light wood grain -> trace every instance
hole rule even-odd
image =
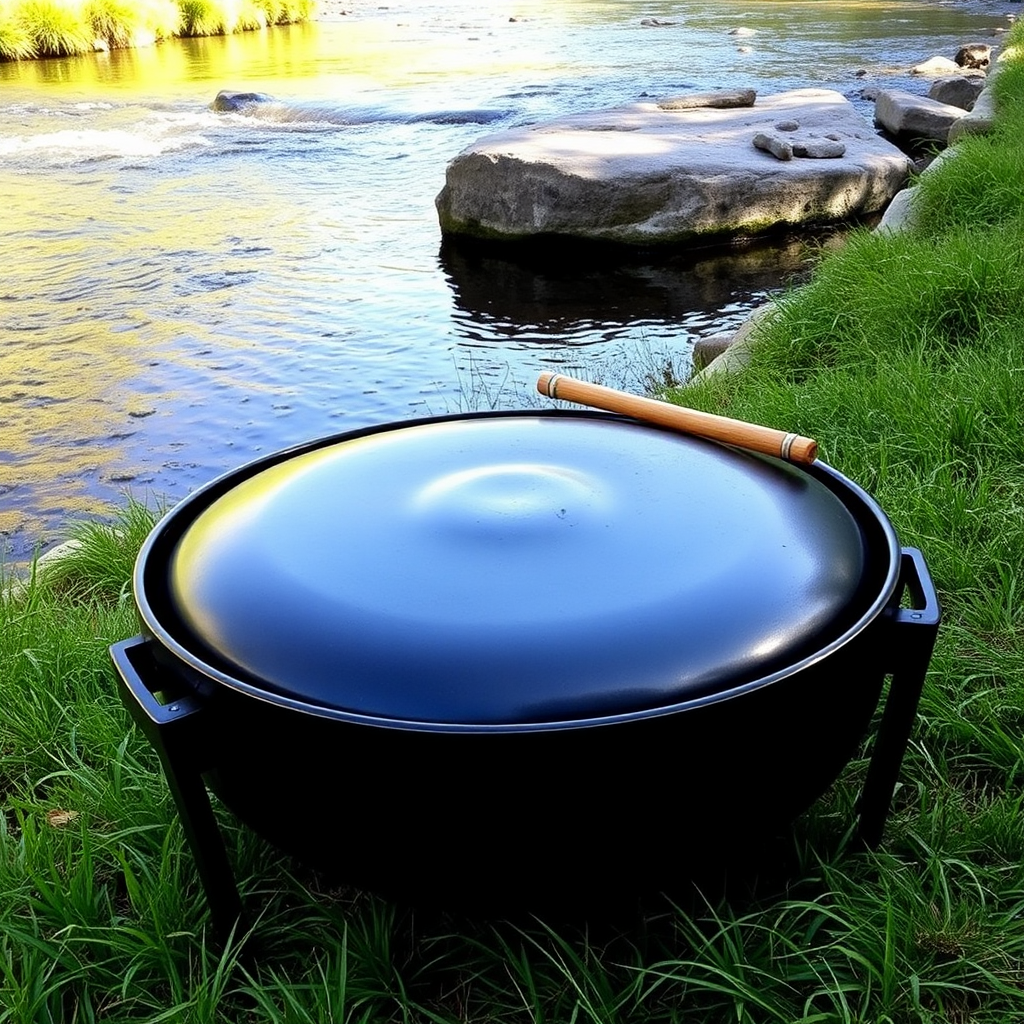
[[[803,464],[811,464],[817,457],[817,442],[810,438],[767,427],[646,398],[554,373],[541,373],[536,387],[542,395],[625,415],[672,429]]]

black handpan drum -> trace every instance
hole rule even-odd
[[[861,831],[870,842],[880,835],[937,629],[938,605],[921,555],[900,547],[887,517],[860,488],[821,462],[800,465],[614,414],[553,410],[435,417],[352,431],[269,456],[226,475],[178,504],[154,529],[137,561],[134,584],[143,633],[112,648],[125,702],[160,755],[217,921],[226,928],[238,912],[237,894],[207,797],[207,784],[242,821],[282,850],[352,883],[415,897],[469,901],[631,891],[669,883],[696,856],[729,849],[790,822],[834,781],[867,732],[886,674],[894,675],[861,805]]]

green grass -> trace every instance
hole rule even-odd
[[[0,0],[0,61],[82,54],[93,51],[98,41],[110,48],[128,47],[178,36],[218,35],[264,28],[268,25],[285,24],[305,20],[312,16],[315,0],[133,0]]]
[[[174,0],[99,0],[85,0],[83,11],[92,28],[95,37],[104,41],[111,49],[129,47],[146,40],[158,40],[170,38],[178,34],[181,20],[181,10]]]
[[[26,29],[32,45],[33,55],[42,57],[76,55],[92,49],[94,35],[79,3],[68,3],[63,0],[22,0],[18,13],[20,20]]]
[[[34,51],[32,37],[15,4],[9,0],[0,0],[0,60],[16,60],[31,57]]]
[[[851,847],[849,831],[869,746],[800,822],[763,876],[723,892],[683,890],[612,921],[485,920],[415,912],[325,880],[286,859],[223,814],[223,829],[245,902],[258,915],[251,930],[221,947],[209,939],[207,910],[154,753],[132,727],[117,697],[106,646],[137,631],[129,585],[133,557],[154,516],[131,503],[110,523],[79,527],[75,553],[2,591],[0,620],[0,1024],[39,1022],[400,1022],[778,1024],[995,1024],[1024,1019],[1024,316],[1021,305],[1024,210],[1017,173],[1024,115],[1024,83],[1013,66],[1000,77],[1000,129],[990,138],[970,141],[922,189],[922,226],[911,236],[862,235],[823,259],[810,284],[787,295],[761,332],[749,371],[678,392],[688,404],[817,436],[825,459],[876,494],[905,543],[922,547],[943,600],[945,617],[882,849],[870,854]]]

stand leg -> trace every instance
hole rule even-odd
[[[908,744],[941,617],[937,596],[920,552],[915,549],[905,549],[902,555],[901,573],[904,586],[910,590],[914,607],[897,609],[891,640],[892,649],[898,652],[889,691],[864,787],[859,802],[859,836],[866,846],[874,849],[880,842],[905,751]]]
[[[154,661],[144,638],[138,637],[111,646],[111,655],[121,683],[121,695],[132,717],[157,752],[206,895],[214,927],[220,940],[226,940],[241,917],[241,903],[222,837],[203,778],[205,742],[204,735],[206,702],[196,693],[189,691],[165,703],[158,701],[156,694],[182,687],[176,680],[164,680],[165,675]]]

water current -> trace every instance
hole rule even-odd
[[[532,382],[541,369],[557,369],[641,391],[667,370],[685,377],[695,338],[728,330],[806,267],[807,248],[798,244],[700,260],[680,255],[642,256],[609,266],[565,259],[523,262],[442,249],[433,202],[449,159],[488,130],[698,88],[837,88],[871,118],[864,85],[927,90],[908,68],[935,54],[951,56],[963,42],[988,41],[1019,4],[922,0],[714,0],[508,0],[399,0],[324,8],[316,23],[77,58],[0,64],[0,550],[15,563],[63,538],[73,519],[106,514],[128,494],[154,505],[172,503],[215,476],[270,451],[346,429],[419,415],[533,403]],[[256,116],[213,111],[210,103],[221,88],[262,91],[276,98]]]

